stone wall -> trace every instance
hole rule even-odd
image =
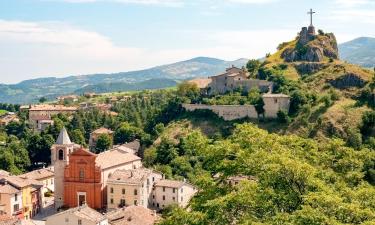
[[[210,110],[216,114],[220,117],[227,121],[244,118],[248,117],[253,119],[258,118],[258,113],[253,105],[216,105],[194,104],[182,104],[183,108],[188,111],[203,110]],[[290,99],[288,96],[280,94],[263,94],[264,108],[265,112],[264,114],[265,118],[277,118],[277,114],[280,110],[289,111],[290,103]]]
[[[232,120],[244,118],[248,117],[249,118],[258,118],[258,115],[253,105],[215,105],[195,104],[183,104],[183,109],[184,107],[187,111],[204,110],[210,110],[225,120],[229,121]]]

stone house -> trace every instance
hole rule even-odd
[[[92,209],[86,205],[81,206],[69,209],[65,211],[55,214],[47,218],[46,223],[46,225],[108,225],[108,220],[105,215],[102,214],[93,209]]]
[[[277,113],[282,110],[288,113],[289,112],[290,102],[290,98],[288,95],[282,94],[273,94],[267,93],[262,96],[264,104],[265,116],[267,118],[277,118]]]
[[[224,73],[218,75],[212,76],[207,79],[196,79],[189,81],[196,84],[202,91],[209,95],[221,94],[225,94],[227,92],[233,91],[237,89],[242,89],[248,91],[254,88],[258,88],[262,92],[272,92],[273,83],[268,81],[248,78],[248,74],[245,68],[238,68],[233,66],[227,69]]]
[[[163,209],[168,206],[173,204],[177,205],[181,207],[186,207],[191,199],[195,194],[197,192],[197,188],[191,184],[187,183],[187,182],[164,179],[156,182],[154,186],[153,195],[152,197],[153,201],[153,207],[156,207],[158,209]]]
[[[29,112],[29,122],[31,123],[32,127],[36,129],[38,128],[40,131],[40,121],[52,120],[52,116],[56,115],[60,113],[63,114],[70,115],[76,112],[77,111],[77,107],[69,107],[61,105],[46,105],[40,104],[42,105],[34,105],[30,106],[28,110]]]
[[[111,209],[132,205],[138,205],[142,206],[146,208],[152,206],[152,192],[154,184],[155,183],[163,178],[162,174],[149,169],[143,168],[137,168],[139,169],[125,170],[118,170],[111,174],[107,182],[107,188],[108,208]]]

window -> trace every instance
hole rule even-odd
[[[165,200],[165,195],[163,195],[163,200]]]
[[[137,207],[138,202],[137,204],[137,200],[134,200],[134,205],[136,205]]]
[[[137,195],[138,191],[137,193],[137,189],[134,190],[134,195]]]
[[[54,181],[55,180],[51,179],[51,185],[53,185]]]
[[[155,195],[153,195],[152,198],[155,199]]]
[[[173,201],[175,201],[175,197],[173,197]]]
[[[181,193],[183,193],[183,188],[181,188]]]
[[[15,201],[18,201],[18,194],[15,194]]]
[[[147,181],[147,185],[150,185],[150,182],[148,178]]]
[[[122,189],[122,193],[124,196],[125,192],[125,189]]]
[[[125,206],[125,199],[121,199],[120,202],[120,206],[123,207]]]
[[[79,179],[81,182],[84,181],[84,170],[81,168],[79,172]]]
[[[165,187],[163,187],[163,192],[165,192]]]
[[[15,204],[13,207],[13,211],[15,212],[19,211],[19,204]]]
[[[69,218],[65,218],[65,223],[69,223]]]
[[[177,189],[173,188],[173,193],[175,193],[175,190]]]
[[[78,225],[82,225],[82,220],[80,218],[78,221]]]
[[[64,160],[64,152],[61,148],[58,152],[58,159],[60,160]]]
[[[274,99],[274,103],[277,103],[279,101],[276,99]]]
[[[114,193],[114,190],[112,186],[110,189],[110,193],[114,194],[112,193]]]
[[[152,181],[154,182],[155,181],[155,177],[152,177]]]

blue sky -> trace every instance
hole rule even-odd
[[[206,0],[0,0],[0,83],[14,83],[31,78],[51,76],[61,76],[97,73],[108,73],[141,69],[187,59],[198,56],[207,56],[230,60],[241,58],[257,58],[275,50],[278,43],[292,39],[302,26],[307,26],[309,22],[307,11],[311,8],[317,11],[314,21],[315,26],[327,32],[334,32],[339,42],[344,42],[360,36],[375,36],[375,0]]]

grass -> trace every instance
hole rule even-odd
[[[0,116],[2,116],[6,114],[7,112],[8,114],[8,111],[0,109]]]

